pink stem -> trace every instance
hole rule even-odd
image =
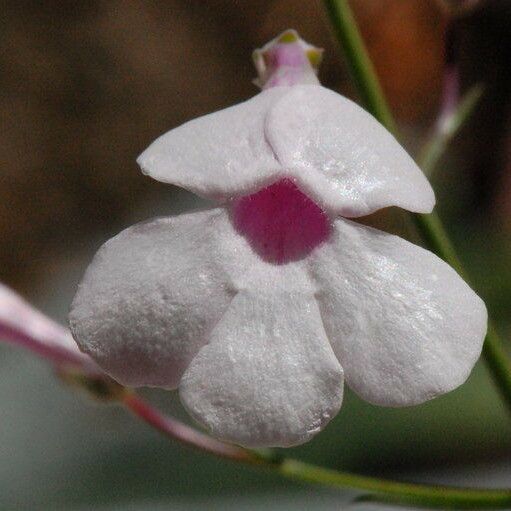
[[[69,330],[61,326],[33,307],[11,289],[0,283],[0,341],[23,347],[48,360],[57,367],[64,366],[74,366],[85,374],[99,375],[101,371],[91,358],[81,352],[73,339]]]
[[[223,443],[197,431],[190,427],[174,419],[164,415],[141,398],[132,392],[126,392],[121,399],[122,404],[135,415],[166,436],[202,451],[208,452],[227,459],[252,463],[256,463],[258,460],[257,456],[247,450],[237,446]]]
[[[459,92],[460,88],[459,79],[459,71],[457,65],[451,65],[445,72],[441,107],[437,121],[437,128],[440,132],[444,130],[446,124],[457,107],[460,95]]]
[[[439,114],[437,118],[437,131],[444,131],[446,124],[455,110],[459,102],[460,96],[460,76],[458,58],[458,46],[456,27],[453,20],[449,19],[446,22],[444,40],[445,38],[445,65],[441,103]]]
[[[61,347],[57,345],[49,345],[42,343],[40,339],[37,339],[15,328],[5,325],[0,324],[0,336],[2,340],[11,344],[24,347],[46,359],[57,366],[68,365],[76,367],[88,374],[99,374],[99,370],[96,365],[77,349],[76,352],[66,347]]]

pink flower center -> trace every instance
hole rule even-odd
[[[281,264],[300,259],[306,256],[316,247],[327,239],[331,231],[331,225],[328,217],[320,207],[297,188],[295,184],[289,179],[284,179],[253,194],[236,200],[233,205],[232,212],[233,223],[236,229],[246,237],[255,251],[265,260],[272,263]]]

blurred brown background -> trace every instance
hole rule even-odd
[[[321,76],[326,85],[351,94],[336,46],[330,35],[320,2],[297,2],[293,0],[195,1],[185,0],[135,1],[5,1],[1,2],[0,103],[1,138],[0,143],[1,180],[0,185],[0,279],[27,292],[41,272],[51,271],[55,253],[62,253],[103,225],[117,220],[153,194],[165,194],[170,202],[173,192],[141,176],[135,164],[136,155],[158,134],[190,118],[234,103],[258,92],[250,82],[254,75],[250,58],[251,51],[287,27],[297,27],[304,38],[326,49]],[[357,1],[357,13],[392,104],[401,120],[421,127],[432,118],[439,95],[442,69],[442,19],[436,6],[429,1]]]
[[[320,1],[276,0],[122,0],[70,1],[0,0],[0,278],[64,322],[73,291],[92,254],[104,240],[135,221],[192,207],[195,199],[189,194],[151,180],[140,173],[134,159],[157,135],[191,118],[232,104],[256,94],[250,52],[287,28],[296,28],[307,41],[326,49],[320,76],[325,85],[356,99]],[[47,368],[20,352],[0,346],[0,507],[22,509],[54,509],[57,501],[67,510],[71,502],[116,502],[133,498],[268,490],[282,484],[266,475],[238,469],[170,445],[115,410],[89,407],[56,383]],[[510,123],[511,1],[490,0],[450,22],[456,33],[463,91],[476,83],[484,83],[486,93],[469,123],[463,128],[433,179],[441,212],[477,285],[504,333],[511,334],[511,144]],[[348,394],[342,414],[315,441],[299,449],[298,455],[328,465],[383,475],[441,469],[448,474],[451,466],[511,459],[511,444],[508,419],[481,363],[465,387],[425,406],[404,410],[377,409]],[[412,153],[425,141],[437,114],[441,96],[447,16],[441,5],[464,2],[421,0],[353,0],[353,6],[390,103]],[[174,400],[171,409],[179,415],[180,407]]]
[[[0,100],[0,177],[0,279],[25,290],[52,264],[53,256],[104,224],[117,220],[153,194],[165,194],[170,202],[173,193],[139,175],[134,157],[158,134],[192,117],[232,104],[254,94],[250,51],[287,27],[297,27],[304,38],[326,49],[321,75],[324,84],[353,96],[320,3],[291,0],[197,1],[183,0],[3,1],[1,5]],[[388,98],[399,120],[413,131],[414,136],[422,135],[434,116],[439,99],[443,67],[443,36],[446,18],[436,2],[420,0],[356,0],[353,4]],[[493,2],[458,20],[464,81],[469,84],[482,79],[489,87],[480,115],[463,134],[466,141],[461,171],[472,182],[471,198],[481,202],[471,208],[496,206],[508,217],[511,207],[502,192],[511,192],[511,185],[503,174],[510,153],[504,149],[508,132],[510,45],[507,31],[510,24],[509,1]]]

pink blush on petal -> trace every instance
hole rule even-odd
[[[236,200],[232,208],[232,217],[235,228],[248,239],[252,247],[265,261],[277,264],[281,264],[300,259],[304,257],[329,237],[331,230],[330,220],[323,210],[314,202],[298,189],[296,185],[289,179],[284,179],[253,194]]]

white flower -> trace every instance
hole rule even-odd
[[[481,351],[487,321],[485,305],[452,268],[431,253],[400,238],[347,220],[392,205],[427,214],[434,206],[434,194],[425,176],[398,143],[374,118],[352,102],[320,85],[299,84],[268,88],[249,101],[187,123],[156,140],[138,159],[145,173],[161,181],[182,186],[202,196],[223,201],[219,207],[133,225],[105,244],[94,258],[75,297],[70,316],[71,329],[81,349],[92,357],[106,372],[123,384],[179,388],[182,402],[194,418],[221,439],[249,446],[289,446],[307,441],[327,424],[341,406],[344,380],[359,395],[373,404],[392,406],[414,405],[455,388],[466,380]]]

